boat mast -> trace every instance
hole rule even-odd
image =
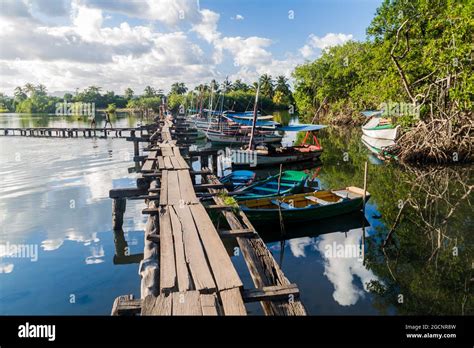
[[[208,114],[208,120],[212,121],[213,104],[213,98],[214,84],[215,83],[211,82],[211,86],[210,103],[210,110]]]
[[[258,101],[260,86],[260,82],[258,82],[256,94],[254,107],[253,114],[253,120],[252,125],[251,134],[249,142],[249,149],[252,150],[253,150],[254,146],[253,142],[254,140],[254,135],[256,126],[257,118],[257,111]]]
[[[203,114],[202,114],[203,98],[203,88],[201,84],[200,88],[200,92],[199,99],[200,105],[199,114],[202,119]]]

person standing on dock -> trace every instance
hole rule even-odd
[[[91,115],[91,122],[90,127],[95,129],[96,128],[96,124],[95,115],[96,114]]]
[[[113,128],[113,126],[110,120],[110,116],[108,112],[109,111],[105,111],[105,122],[106,120],[104,127],[105,129],[107,126],[107,124],[110,124],[111,128]]]

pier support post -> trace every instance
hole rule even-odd
[[[113,230],[121,230],[123,225],[123,219],[124,213],[126,209],[126,199],[124,198],[115,198],[117,199],[113,199],[112,212],[112,224]]]
[[[206,168],[204,167],[208,168],[209,166],[209,156],[207,155],[203,155],[200,157],[201,167],[202,168]]]
[[[217,153],[216,153],[212,155],[212,170],[215,175],[217,175],[218,167],[217,162],[218,164],[218,158]]]

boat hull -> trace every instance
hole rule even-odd
[[[256,159],[255,157],[249,159],[239,155],[243,152],[235,149],[233,152],[233,158],[232,165],[236,167],[263,167],[274,166],[280,164],[285,164],[302,162],[317,161],[322,154],[322,150],[318,151],[314,151],[310,153],[300,153],[284,155],[273,156],[263,155],[256,155]],[[234,157],[234,153],[236,154]]]
[[[380,129],[366,128],[362,127],[363,134],[369,137],[377,139],[395,140],[397,137],[400,126],[399,125],[393,128],[384,128]]]
[[[264,180],[252,184],[244,188],[237,194],[233,196],[237,201],[246,200],[252,200],[272,197],[297,193],[302,192],[306,181],[308,179],[308,175],[303,172],[293,171],[284,171],[280,183],[280,189],[278,189],[279,185],[278,182],[279,174],[274,175]]]
[[[249,142],[250,138],[247,136],[238,136],[228,135],[220,133],[206,132],[207,139],[214,143],[231,144],[245,144]],[[255,143],[276,143],[281,142],[283,136],[275,135],[267,135],[263,136],[257,136],[254,138]]]
[[[350,213],[361,210],[363,203],[363,194],[359,194],[348,199],[343,199],[340,201],[332,204],[322,205],[318,204],[314,205],[310,205],[302,208],[280,209],[276,206],[271,208],[250,208],[246,205],[246,201],[242,201],[240,206],[252,223],[257,224],[262,224],[279,223],[281,214],[284,223],[298,223],[317,220]],[[291,201],[294,197],[307,195],[305,194],[301,194],[294,196],[288,196],[284,199],[288,202]],[[367,191],[366,201],[370,198],[370,194]],[[247,201],[252,206],[250,202],[259,202],[257,201]],[[360,193],[363,190],[358,189]]]

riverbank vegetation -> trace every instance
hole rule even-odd
[[[81,91],[77,90],[74,94],[66,92],[62,98],[48,95],[45,86],[40,84],[36,86],[30,83],[16,88],[13,98],[0,93],[0,112],[37,113],[55,113],[57,103],[63,102],[76,103],[94,103],[96,109],[107,109],[108,111],[127,108],[132,111],[147,115],[152,111],[157,113],[160,106],[165,99],[169,108],[175,112],[182,106],[186,109],[211,108],[211,95],[214,109],[245,111],[253,108],[253,104],[258,83],[247,84],[239,80],[232,82],[227,79],[221,83],[214,80],[207,84],[201,84],[190,90],[183,82],[177,82],[172,85],[168,94],[164,93],[162,89],[146,86],[142,94],[137,96],[132,88],[126,88],[122,96],[112,91],[102,92],[102,88],[98,86],[90,86]],[[275,79],[265,74],[260,77],[260,89],[259,108],[266,112],[287,109],[295,102],[287,80],[284,76],[279,76]]]
[[[474,5],[468,0],[457,1],[447,0],[439,1],[417,0],[408,2],[400,0],[386,0],[378,9],[375,16],[367,30],[367,40],[363,42],[350,42],[325,50],[317,60],[299,66],[294,70],[295,86],[294,98],[299,111],[308,119],[317,119],[333,124],[359,124],[363,122],[359,111],[380,108],[383,104],[412,105],[416,113],[410,115],[401,113],[395,115],[393,122],[404,125],[405,132],[398,141],[398,157],[405,162],[436,162],[440,163],[472,161],[472,137],[473,125],[472,110],[474,78],[472,66],[472,40],[474,29],[472,16]]]

